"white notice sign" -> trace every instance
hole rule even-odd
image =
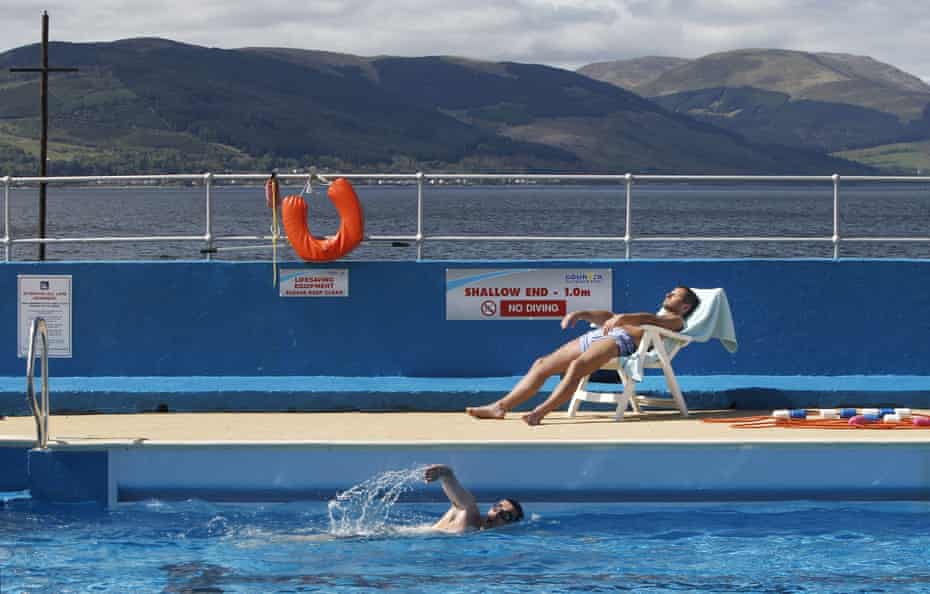
[[[446,269],[446,320],[476,320],[560,318],[570,311],[579,310],[612,310],[612,271],[608,269],[549,268],[545,269]]]
[[[45,320],[48,332],[49,357],[68,358],[72,357],[72,275],[47,276],[39,275],[17,275],[18,297],[18,323],[17,327],[18,357],[26,358],[28,354],[30,330],[33,318],[41,317]],[[40,353],[38,343],[36,353]]]
[[[348,269],[282,269],[280,273],[279,286],[279,296],[284,297],[349,297],[349,276]]]

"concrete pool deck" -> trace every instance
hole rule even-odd
[[[50,447],[115,444],[178,444],[369,443],[400,444],[419,443],[541,443],[554,444],[570,442],[607,443],[681,443],[685,442],[770,443],[786,442],[833,443],[930,443],[930,430],[841,430],[774,427],[738,430],[725,423],[704,423],[705,418],[719,419],[766,415],[771,411],[696,411],[686,419],[673,412],[638,415],[629,412],[623,422],[615,422],[611,412],[582,412],[570,419],[564,411],[558,411],[548,416],[541,426],[530,427],[523,423],[519,413],[510,413],[505,420],[476,420],[463,413],[365,413],[361,412],[283,413],[167,413],[51,415],[49,425]],[[33,417],[8,417],[0,422],[0,443],[34,443],[36,430]]]
[[[481,499],[505,494],[530,501],[683,501],[831,499],[880,500],[930,500],[930,430],[841,430],[786,428],[737,429],[725,423],[705,423],[702,419],[750,417],[750,411],[699,411],[684,420],[674,412],[629,417],[616,423],[611,412],[586,412],[572,419],[560,411],[549,416],[542,426],[528,427],[516,412],[503,420],[478,420],[461,413],[171,413],[52,415],[48,450],[35,450],[35,421],[30,417],[8,417],[0,422],[0,464],[4,469],[0,491],[29,490],[33,499],[44,502],[95,502],[109,507],[127,501],[197,499],[223,501],[331,500],[336,494],[384,473],[434,463],[451,464],[464,484]],[[442,491],[419,486],[410,497],[442,501]]]

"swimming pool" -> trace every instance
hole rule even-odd
[[[123,504],[109,511],[86,505],[48,506],[27,499],[7,501],[0,509],[0,565],[2,592],[355,592],[381,590],[404,592],[876,592],[926,592],[930,586],[930,534],[925,530],[930,503],[783,502],[779,503],[633,504],[526,503],[529,520],[513,528],[461,535],[437,534],[418,528],[441,515],[445,504],[404,502],[391,507],[385,523],[339,534],[325,503],[217,504],[198,501],[170,502],[151,501]]]

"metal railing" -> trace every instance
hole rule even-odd
[[[833,259],[839,258],[841,243],[895,242],[910,243],[930,243],[930,236],[840,236],[840,182],[888,182],[930,184],[930,177],[916,176],[842,176],[836,174],[824,176],[758,176],[716,175],[552,174],[417,173],[413,174],[335,173],[324,176],[312,173],[278,174],[280,180],[325,184],[329,178],[343,177],[350,180],[361,180],[416,183],[416,234],[366,235],[365,240],[371,242],[411,242],[415,244],[417,261],[423,259],[423,245],[427,242],[527,241],[558,242],[624,242],[626,259],[631,258],[631,247],[634,243],[665,242],[685,243],[694,242],[763,242],[830,243],[833,247]],[[203,243],[201,251],[208,260],[221,248],[216,247],[219,242],[275,241],[281,237],[274,235],[213,235],[213,188],[216,182],[227,181],[261,182],[268,178],[267,174],[206,174],[36,177],[3,177],[0,181],[3,185],[4,207],[3,211],[5,260],[9,262],[12,246],[19,244],[178,242]],[[828,236],[694,236],[634,235],[632,213],[634,184],[650,182],[786,182],[831,183],[833,189],[832,234]],[[504,182],[518,180],[529,182],[582,182],[615,183],[625,189],[625,228],[623,236],[506,235],[430,235],[424,232],[424,186],[431,182]],[[13,238],[10,231],[10,187],[43,183],[62,185],[84,183],[200,182],[204,185],[206,218],[204,233],[200,235],[150,235],[146,236]]]
[[[36,447],[40,449],[47,449],[48,440],[49,410],[48,365],[48,335],[46,322],[42,317],[33,318],[30,329],[28,354],[26,374],[26,386],[27,400],[32,410],[36,425],[37,435]],[[41,359],[42,369],[41,402],[37,401],[34,386],[35,361],[36,357],[36,338],[41,338]]]

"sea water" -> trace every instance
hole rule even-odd
[[[833,186],[829,181],[817,184],[728,184],[647,182],[634,185],[631,220],[633,236],[745,236],[830,238],[833,234]],[[424,234],[433,235],[625,236],[626,201],[623,183],[593,185],[427,186],[424,191]],[[205,234],[205,200],[203,187],[80,187],[49,186],[47,224],[49,237],[85,237]],[[841,184],[839,230],[842,237],[925,236],[930,223],[930,184],[846,183]],[[624,258],[624,242],[543,242],[536,241],[426,242],[422,253],[426,259],[454,259]],[[831,241],[790,242],[669,242],[634,243],[633,257],[804,257],[833,258]],[[212,231],[215,236],[270,234],[271,217],[261,187],[218,185],[212,190]],[[368,235],[415,235],[417,218],[416,185],[358,185],[357,189],[365,214],[365,228]],[[202,259],[202,242],[55,244],[47,246],[48,259]],[[37,189],[16,187],[10,191],[12,238],[37,237]],[[841,257],[930,257],[930,243],[841,243]],[[381,260],[416,259],[416,248],[412,242],[387,243],[365,242],[348,259]],[[309,227],[315,235],[333,234],[338,228],[338,216],[320,190],[310,201]],[[270,240],[263,247],[213,253],[217,259],[271,260]],[[35,259],[35,245],[14,246],[13,259]],[[285,261],[298,259],[284,240],[278,256]],[[220,248],[241,246],[242,242],[220,242]],[[283,193],[300,193],[300,186],[285,188]]]
[[[261,503],[224,503],[151,501],[119,505],[109,510],[83,505],[53,506],[38,504],[27,498],[8,499],[0,508],[0,592],[366,592],[380,591],[438,593],[473,592],[924,592],[930,590],[930,539],[927,502],[827,502],[667,504],[555,502],[524,501],[526,520],[503,528],[452,535],[434,532],[429,527],[449,506],[445,503],[404,502],[404,495],[422,475],[422,469],[408,469],[376,477],[325,502]]]

